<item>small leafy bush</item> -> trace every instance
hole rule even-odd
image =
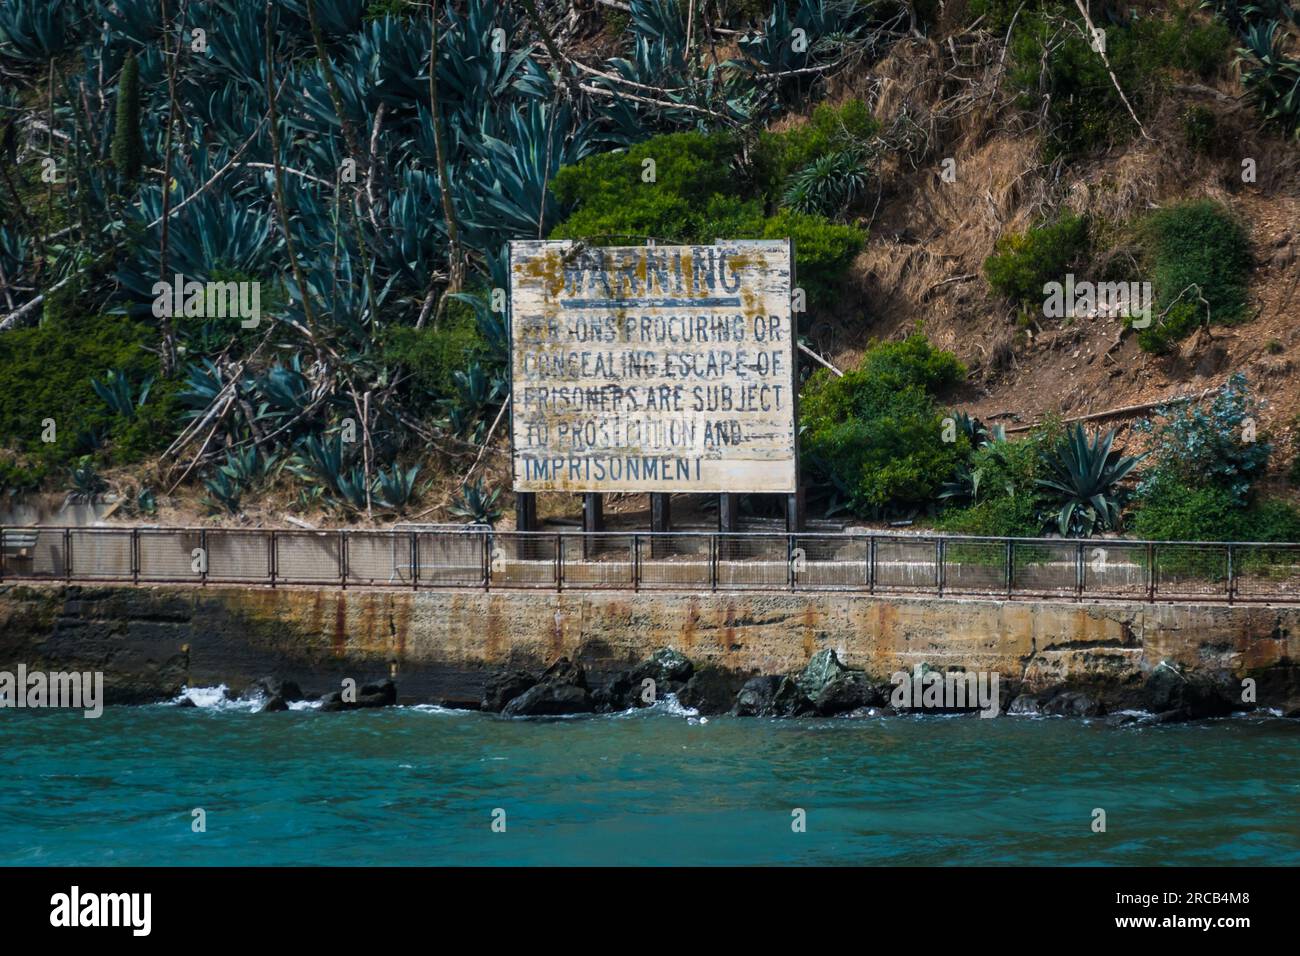
[[[441,327],[417,329],[412,326],[390,326],[383,330],[381,347],[384,360],[401,366],[410,373],[413,384],[426,395],[438,400],[455,394],[454,373],[486,355],[487,348],[472,312],[468,307],[459,303],[449,307]]]
[[[102,453],[115,464],[130,464],[167,445],[176,432],[179,418],[169,383],[159,382],[152,387],[144,404],[138,404],[138,386],[157,374],[157,357],[145,349],[156,345],[156,333],[149,326],[120,315],[98,315],[79,318],[55,316],[34,327],[13,329],[0,335],[0,439],[11,451],[23,454],[30,468],[47,468],[46,475],[69,466],[82,455],[100,451],[105,442],[112,442],[111,450]],[[118,415],[95,389],[94,377],[113,368],[126,388],[136,382],[133,416]],[[45,419],[55,420],[55,442],[42,441]]]
[[[1041,528],[1035,498],[1023,495],[1014,497],[1005,496],[989,498],[966,508],[947,511],[936,522],[937,529],[951,533],[984,536],[1036,537],[1040,532]]]
[[[1042,2],[1025,4],[1012,33],[1010,83],[1021,92],[1021,104],[1028,109],[1039,109],[1043,95],[1047,95],[1050,131],[1045,144],[1046,159],[1075,156],[1130,139],[1138,131],[1102,59],[1084,36],[1083,22],[1072,2]],[[1107,59],[1138,118],[1147,118],[1160,96],[1166,70],[1188,71],[1206,79],[1224,68],[1232,55],[1231,33],[1222,24],[1195,19],[1196,4],[1175,7],[1168,17],[1138,16],[1109,24],[1094,10],[1093,24],[1105,30]],[[988,26],[1005,32],[1018,4],[995,0],[974,0],[970,12],[983,8],[994,15]]]
[[[866,239],[860,229],[831,222],[824,216],[783,210],[768,218],[762,196],[775,188],[771,179],[738,169],[739,140],[729,134],[678,133],[658,136],[625,150],[596,155],[560,170],[553,186],[562,203],[575,206],[574,212],[551,232],[551,238],[584,239],[595,244],[638,245],[645,237],[683,243],[711,243],[716,239],[794,239],[797,280],[814,306],[832,301],[837,283]],[[646,183],[642,177],[645,159],[654,159],[655,181]]]
[[[1292,504],[1278,499],[1265,500],[1248,507],[1239,504],[1227,489],[1215,486],[1195,486],[1168,474],[1163,474],[1145,485],[1136,501],[1131,530],[1136,537],[1150,540],[1300,542],[1300,514]]]
[[[964,434],[951,443],[943,441],[943,418],[934,399],[938,392],[964,377],[965,369],[952,355],[933,348],[919,333],[902,342],[879,344],[869,349],[860,366],[836,379],[823,370],[813,375],[800,398],[804,456],[816,480],[832,484],[848,498],[852,509],[860,515],[875,516],[928,504],[970,449]]]
[[[1025,307],[1043,301],[1045,283],[1059,280],[1086,254],[1089,244],[1089,231],[1087,219],[1068,212],[1053,222],[1030,228],[1025,233],[1004,235],[997,240],[993,254],[985,260],[984,270],[991,287],[1000,294]]]
[[[1192,200],[1153,213],[1140,228],[1144,255],[1154,288],[1156,314],[1151,326],[1138,332],[1140,347],[1151,352],[1163,352],[1203,323],[1231,324],[1246,317],[1247,281],[1252,264],[1246,233],[1225,207],[1211,200]]]
[[[1190,405],[1171,407],[1135,425],[1135,430],[1150,435],[1154,466],[1144,475],[1138,492],[1147,498],[1153,489],[1171,481],[1193,488],[1220,488],[1235,506],[1242,507],[1250,501],[1254,484],[1266,471],[1272,448],[1266,436],[1251,433],[1260,416],[1259,403],[1252,397],[1244,373],[1235,373],[1208,406]]]
[[[725,217],[742,193],[733,164],[740,145],[730,134],[704,134],[691,132],[660,135],[623,150],[594,155],[558,171],[551,187],[562,204],[575,210],[551,232],[551,239],[578,238],[599,241],[607,236],[629,245],[644,237],[669,240],[700,241],[712,222]],[[644,181],[648,161],[653,161],[654,182]]]

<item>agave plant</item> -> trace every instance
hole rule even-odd
[[[397,463],[387,468],[377,468],[373,491],[375,500],[383,507],[394,510],[401,510],[413,497],[415,485],[420,469],[418,464],[404,470]]]
[[[1300,140],[1300,60],[1284,54],[1284,33],[1279,33],[1280,21],[1273,20],[1266,23],[1251,25],[1244,38],[1245,46],[1239,50],[1240,58],[1253,64],[1242,73],[1242,82],[1266,123],[1278,127],[1285,135]]]
[[[77,13],[71,0],[6,0],[0,7],[0,54],[15,60],[37,63],[47,62],[65,49],[71,38],[69,30],[70,20]]]
[[[558,219],[561,211],[552,191],[548,188],[560,166],[574,164],[595,149],[598,143],[592,123],[580,122],[567,101],[556,108],[533,100],[519,111],[509,110],[499,118],[485,111],[482,116],[481,141],[473,147],[474,155],[455,178],[456,203],[466,244],[480,253],[495,253],[510,238],[543,236]]]
[[[1063,536],[1090,536],[1094,530],[1118,529],[1126,496],[1120,484],[1146,456],[1124,456],[1112,447],[1115,435],[1114,429],[1090,439],[1081,424],[1075,423],[1061,438],[1058,443],[1045,451],[1043,461],[1048,477],[1036,479],[1038,484],[1059,506],[1052,522]]]
[[[956,505],[965,506],[977,503],[982,476],[981,472],[977,469],[972,469],[965,463],[960,463],[957,468],[953,479],[943,484],[937,496],[939,500]]]
[[[784,205],[798,212],[823,215],[829,218],[840,218],[865,192],[868,181],[868,171],[862,152],[854,149],[843,149],[828,153],[814,160],[793,174],[783,198]]]
[[[223,506],[232,514],[237,514],[240,509],[242,497],[245,489],[242,482],[219,467],[205,478],[203,484],[213,500]]]
[[[107,371],[106,380],[102,383],[96,379],[91,380],[92,387],[96,393],[109,407],[117,415],[130,420],[134,419],[138,408],[145,404],[154,380],[152,376],[146,378],[139,388],[138,396],[134,396],[132,387],[124,371],[117,369]]]
[[[367,487],[364,470],[360,465],[347,466],[342,435],[336,435],[323,438],[316,435],[308,435],[299,443],[298,452],[287,464],[288,468],[297,475],[324,487],[335,503],[357,510],[365,509],[367,500]]]
[[[501,491],[499,487],[489,492],[484,489],[483,482],[481,478],[470,485],[464,485],[459,496],[449,508],[449,514],[469,519],[470,523],[492,525],[501,517],[502,509],[497,505]]]
[[[75,503],[91,503],[107,488],[107,484],[96,470],[92,456],[87,455],[79,458],[70,473],[71,482],[72,486],[67,496],[67,501]]]

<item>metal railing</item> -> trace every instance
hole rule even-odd
[[[581,532],[495,532],[490,529],[288,530],[25,527],[0,530],[0,581],[35,581],[290,585],[408,588],[496,588],[733,591],[841,591],[984,597],[1300,603],[1300,544],[1175,542],[1001,538],[853,533]]]

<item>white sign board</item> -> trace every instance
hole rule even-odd
[[[515,241],[510,246],[513,466],[515,491],[724,493],[797,491],[795,343],[791,311],[792,257],[789,241],[736,241],[706,246],[591,247],[570,241]]]

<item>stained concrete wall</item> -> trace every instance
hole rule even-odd
[[[174,695],[182,685],[242,687],[267,673],[296,680],[310,693],[335,689],[344,675],[363,681],[394,675],[403,700],[476,701],[486,674],[505,665],[537,670],[563,655],[580,661],[598,677],[623,669],[662,646],[675,647],[698,664],[712,663],[737,673],[783,673],[800,668],[818,649],[833,648],[845,663],[883,676],[919,663],[997,672],[1034,690],[1058,683],[1136,684],[1159,662],[1240,676],[1300,658],[1300,607],[965,600],[873,596],[847,593],[673,593],[373,590],[26,585],[0,584],[0,671],[25,662],[31,670],[103,669],[111,701],[143,701]]]

